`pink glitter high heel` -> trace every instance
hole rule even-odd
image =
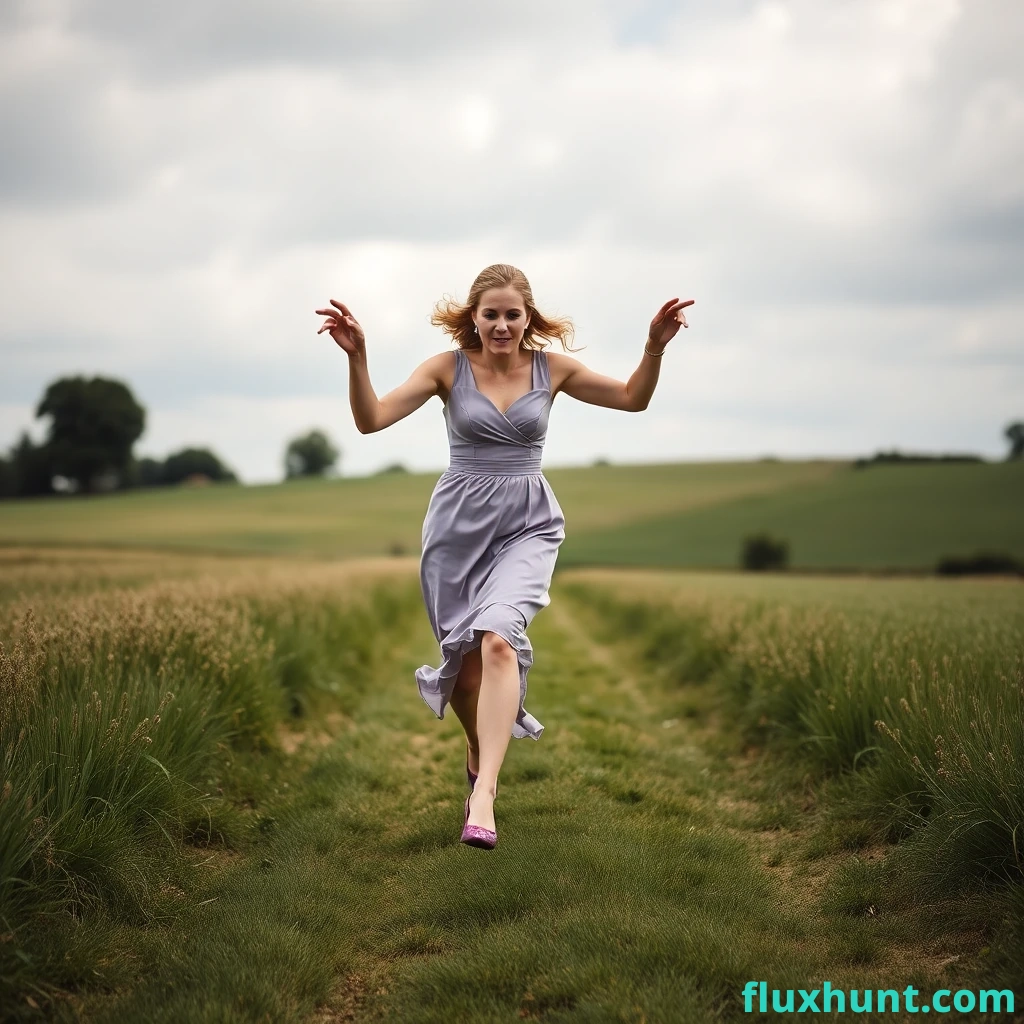
[[[475,847],[490,850],[495,848],[497,844],[497,832],[478,826],[468,824],[469,808],[469,797],[466,798],[465,809],[464,828],[459,842]]]

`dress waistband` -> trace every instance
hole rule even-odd
[[[542,447],[525,447],[496,443],[484,444],[452,444],[448,471],[475,475],[510,476],[540,475],[541,471]]]

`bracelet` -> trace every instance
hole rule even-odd
[[[661,358],[664,354],[664,349],[660,352],[656,353],[652,352],[648,349],[647,343],[645,343],[644,350],[647,355],[653,358]]]

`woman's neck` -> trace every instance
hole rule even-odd
[[[507,375],[516,371],[523,364],[526,350],[521,347],[516,350],[505,353],[492,353],[481,345],[481,360],[485,368],[498,375]]]

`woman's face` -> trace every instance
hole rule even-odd
[[[524,300],[521,294],[509,285],[505,287],[489,289],[482,293],[474,314],[474,319],[484,349],[496,354],[506,353],[518,349],[529,321]]]

